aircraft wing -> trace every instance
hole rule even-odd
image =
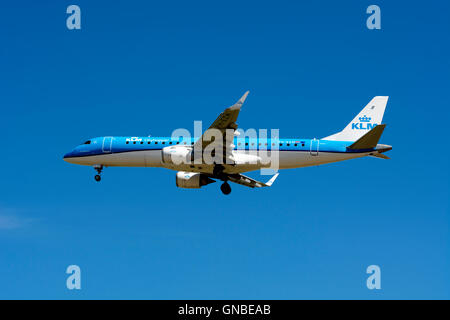
[[[226,150],[223,154],[227,157],[232,157],[232,150],[234,149],[233,140],[225,141],[226,136],[225,133],[227,129],[233,130],[233,134],[238,127],[236,122],[241,108],[249,92],[248,90],[239,100],[236,104],[224,110],[212,124],[194,144],[194,150],[203,150],[210,144],[215,141],[209,137],[205,137],[206,132],[211,129],[215,129],[221,131],[223,139],[223,148]]]
[[[240,174],[231,174],[227,175],[229,180],[229,181],[249,187],[253,188],[258,187],[270,187],[276,179],[280,173],[276,173],[268,182],[264,183],[253,179],[247,176]]]

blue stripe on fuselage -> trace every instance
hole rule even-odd
[[[193,138],[187,139],[167,137],[112,137],[112,143],[110,143],[109,137],[98,137],[89,140],[91,144],[83,144],[78,146],[72,151],[66,154],[64,158],[91,156],[113,153],[117,153],[138,151],[159,150],[167,146],[186,145],[191,145],[199,138]],[[375,149],[365,150],[348,150],[347,147],[353,142],[345,141],[315,140],[313,139],[280,139],[276,142],[269,139],[252,139],[234,138],[235,150],[270,150],[278,148],[279,151],[291,151],[308,152],[313,151],[337,153],[356,152],[367,152]],[[319,145],[317,149],[317,142]]]

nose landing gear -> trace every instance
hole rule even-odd
[[[229,184],[227,183],[229,182],[224,182],[221,186],[220,188],[223,193],[223,194],[227,195],[231,193],[231,188]]]
[[[103,169],[103,165],[94,165],[94,169],[99,173],[96,175],[95,176],[95,181],[99,182],[101,181],[101,177],[100,175]]]

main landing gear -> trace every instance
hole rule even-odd
[[[94,165],[94,169],[99,173],[96,175],[95,176],[95,181],[99,182],[101,181],[101,177],[100,175],[103,169],[103,165]]]
[[[223,181],[224,181],[220,188],[223,194],[227,195],[231,193],[231,188],[228,182],[227,183],[228,178],[227,177],[223,172],[225,168],[221,165],[215,164],[213,171],[213,177],[214,177]]]
[[[231,188],[227,181],[225,181],[221,186],[220,188],[223,193],[223,194],[227,195],[231,193]]]

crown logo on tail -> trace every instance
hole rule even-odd
[[[360,122],[369,122],[371,121],[371,117],[367,117],[365,114],[363,117],[359,117]]]

